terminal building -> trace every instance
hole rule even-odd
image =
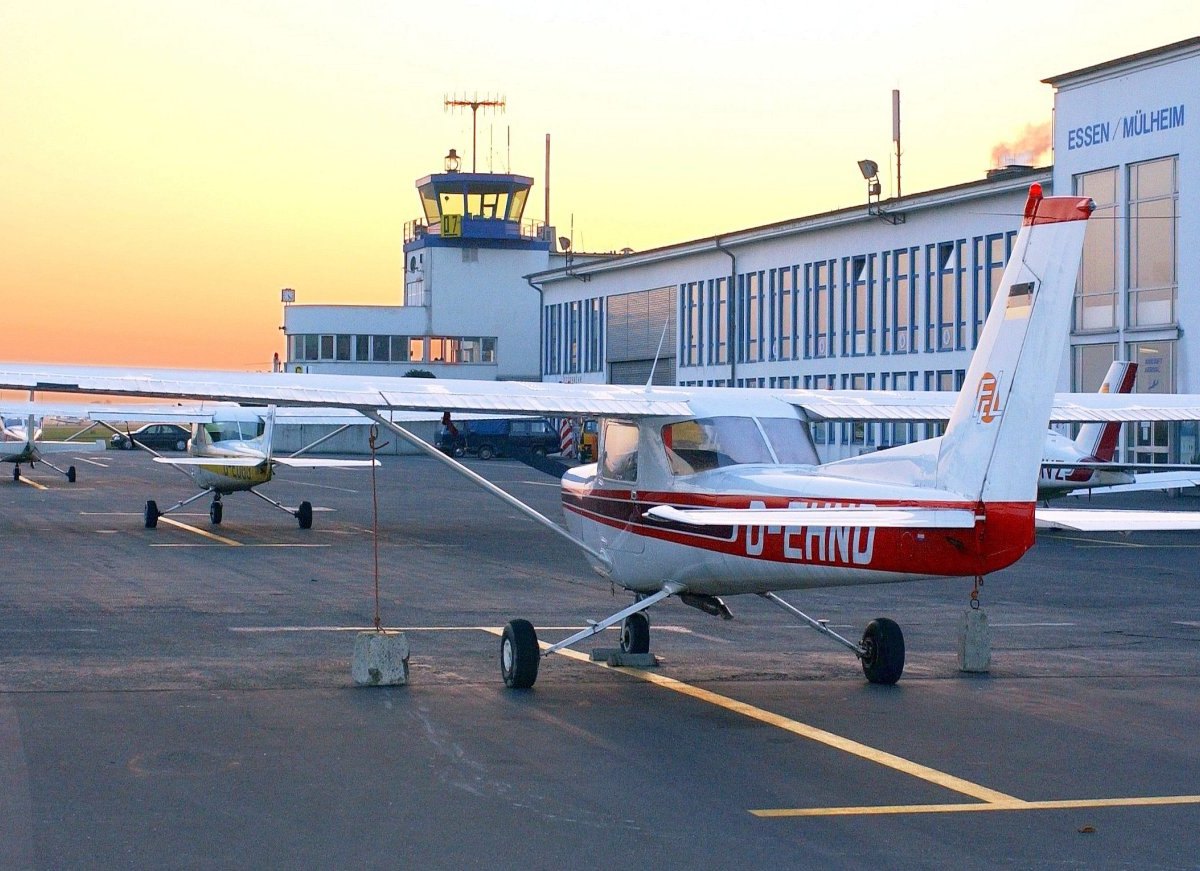
[[[1187,119],[1190,95],[1200,92],[1200,37],[1044,79],[1054,90],[1053,167],[1003,166],[977,181],[633,253],[593,258],[563,256],[552,251],[552,232],[520,223],[532,178],[446,172],[418,181],[425,216],[405,231],[404,307],[291,306],[286,319],[289,369],[352,372],[406,370],[419,364],[441,377],[534,378],[558,381],[758,387],[956,389],[960,384],[1012,245],[1030,183],[1039,182],[1047,192],[1088,195],[1098,204],[1087,231],[1069,348],[1058,374],[1059,390],[1094,390],[1114,358],[1139,362],[1138,393],[1200,392],[1200,349],[1187,333],[1200,334],[1200,259],[1180,253],[1200,250],[1200,125]],[[938,424],[829,423],[813,432],[825,460],[934,435]],[[1196,422],[1131,426],[1124,439],[1128,459],[1192,461],[1200,452]],[[373,355],[387,344],[387,360]]]

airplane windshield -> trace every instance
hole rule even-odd
[[[749,463],[771,463],[775,462],[754,419],[747,417],[721,417],[688,420],[666,425],[661,430],[672,472],[676,475],[688,475],[716,468]]]
[[[262,428],[261,420],[224,420],[205,424],[205,428],[213,442],[233,440],[251,440],[261,434]]]

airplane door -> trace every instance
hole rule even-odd
[[[621,526],[604,526],[600,531],[599,547],[630,553],[643,553],[645,539],[635,531],[641,520],[640,509],[636,501],[638,474],[639,430],[636,424],[612,420],[604,420],[600,441],[599,474],[604,490],[613,492],[613,499],[605,499],[607,517],[622,522]]]

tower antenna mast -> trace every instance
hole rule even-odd
[[[469,108],[472,112],[472,173],[476,172],[476,152],[477,113],[480,108],[496,109],[502,112],[506,109],[506,99],[502,96],[494,97],[487,97],[482,99],[476,94],[471,98],[452,96],[444,97],[444,108],[448,110]]]

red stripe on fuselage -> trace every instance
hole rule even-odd
[[[584,519],[645,537],[734,556],[786,563],[852,568],[926,576],[984,575],[1012,564],[1034,544],[1034,502],[1005,502],[981,504],[967,502],[857,501],[832,498],[759,496],[740,494],[660,493],[620,490],[563,487],[562,500],[564,509]],[[783,509],[792,506],[848,506],[950,508],[975,510],[979,518],[974,529],[798,526],[696,527],[644,518],[644,512],[657,505],[737,509],[752,506]]]

